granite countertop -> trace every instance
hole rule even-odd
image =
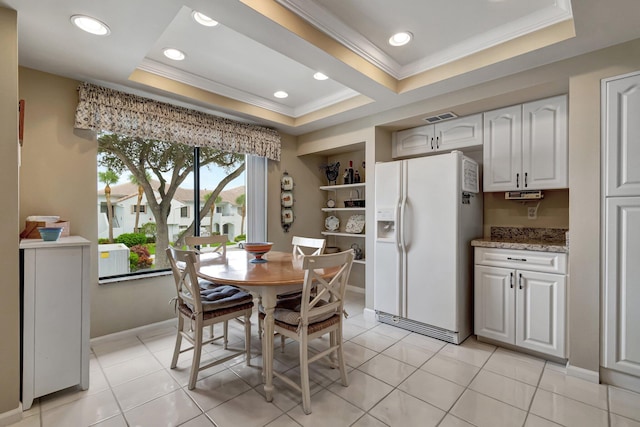
[[[471,245],[475,247],[482,247],[523,250],[550,252],[569,253],[569,248],[567,237],[567,229],[541,228],[505,227],[491,227],[491,237],[487,238],[479,238],[471,241]]]

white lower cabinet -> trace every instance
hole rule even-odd
[[[562,358],[566,356],[565,346],[566,324],[566,254],[485,248],[475,248],[475,335],[506,343],[542,353]],[[530,268],[557,271],[559,274],[532,270]],[[478,264],[483,262],[489,265]]]
[[[23,316],[22,369],[22,405],[24,410],[29,409],[35,398],[77,385],[85,391],[89,386],[89,260],[90,241],[77,236],[62,237],[56,242],[44,242],[38,239],[23,239],[21,243],[24,299],[22,312]]]

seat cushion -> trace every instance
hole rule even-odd
[[[290,297],[288,298],[278,299],[274,312],[274,320],[292,325],[298,325],[300,321],[301,302],[300,298]],[[330,312],[312,316],[308,319],[310,324],[324,321],[336,314],[335,310]],[[320,307],[328,303],[322,299],[315,307]],[[260,305],[259,309],[264,315],[264,307]]]
[[[228,285],[218,285],[210,288],[203,288],[201,286],[200,294],[203,312],[213,311],[253,301],[253,297],[248,293],[234,286]],[[187,306],[192,310],[194,309],[191,304],[187,303]]]

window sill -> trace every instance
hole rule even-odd
[[[127,282],[151,278],[153,277],[168,276],[173,273],[169,270],[164,271],[152,272],[135,275],[130,275],[118,277],[112,277],[108,278],[98,279],[98,284],[103,285],[115,283]]]

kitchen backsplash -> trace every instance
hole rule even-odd
[[[564,228],[544,228],[522,227],[491,227],[491,233],[490,238],[493,240],[500,240],[516,242],[541,242],[553,244],[565,244],[566,236],[568,229]]]

